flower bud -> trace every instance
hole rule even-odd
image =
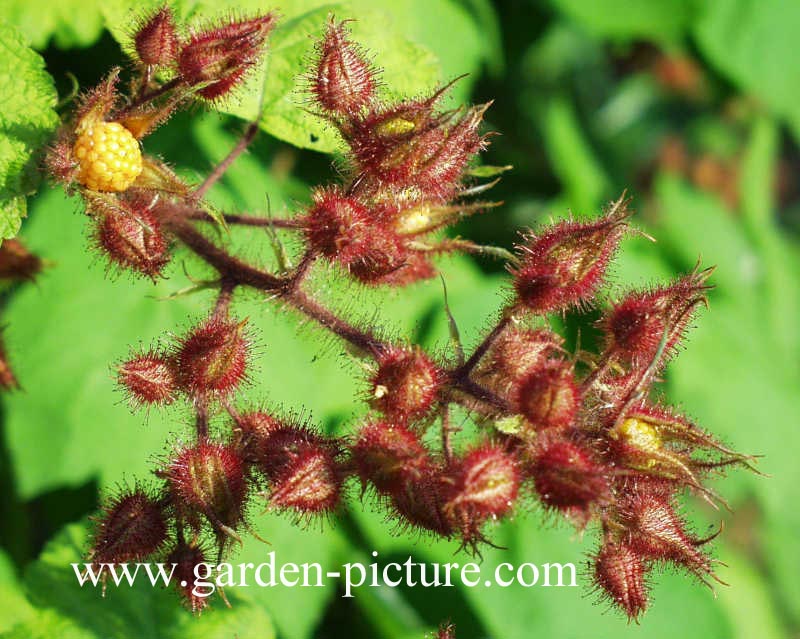
[[[378,190],[389,187],[406,206],[428,200],[445,203],[457,193],[460,181],[470,159],[485,146],[485,140],[478,132],[487,105],[473,107],[460,114],[437,114],[433,109],[444,90],[425,100],[407,101],[386,109],[376,109],[361,120],[353,123],[353,130],[348,137],[354,160],[367,183],[375,183]]]
[[[9,362],[2,334],[0,334],[0,391],[6,391],[15,390],[19,388],[18,382]]]
[[[602,283],[608,265],[626,231],[625,217],[629,216],[623,200],[614,204],[613,209],[598,221],[590,222],[563,221],[545,228],[541,233],[528,235],[520,249],[520,265],[512,271],[518,304],[534,313],[541,314],[560,311],[588,302],[596,293]]]
[[[41,258],[29,251],[19,239],[6,239],[0,246],[0,280],[19,281],[32,281],[41,272],[43,265]]]
[[[437,632],[436,639],[456,639],[455,629],[455,625],[448,622],[446,622],[441,624]]]
[[[503,377],[511,379],[517,379],[525,372],[538,367],[544,362],[547,357],[560,349],[563,343],[563,338],[557,334],[547,329],[529,329],[513,327],[504,331],[493,344],[489,353],[490,369]]]
[[[549,360],[543,364],[530,370],[514,383],[510,393],[515,410],[524,416],[533,430],[526,435],[532,436],[536,432],[550,429],[561,430],[569,428],[574,422],[580,403],[580,394],[574,379],[572,368],[567,362],[556,360]]]
[[[411,349],[395,347],[380,355],[378,359],[378,369],[371,381],[371,405],[382,412],[391,420],[404,423],[418,419],[429,413],[435,401],[444,374],[419,347],[409,348]]]
[[[685,524],[678,515],[669,497],[669,491],[657,483],[641,483],[632,493],[624,496],[619,505],[621,524],[626,528],[626,541],[636,553],[644,558],[657,561],[669,561],[682,566],[700,577],[712,575],[711,560],[697,548],[705,542],[692,536],[686,531]]]
[[[188,509],[186,514],[190,516],[196,511],[206,516],[215,530],[229,534],[242,521],[244,514],[244,506],[248,488],[244,462],[239,452],[233,445],[209,441],[202,441],[194,445],[178,450],[163,472],[168,482],[175,502],[179,507]]]
[[[165,405],[174,402],[177,391],[176,371],[172,360],[153,351],[137,354],[137,355],[120,365],[117,372],[118,383],[124,388],[134,406],[151,405]]]
[[[129,199],[114,200],[103,198],[93,198],[88,201],[89,209],[95,220],[94,244],[104,252],[109,260],[110,264],[142,274],[154,280],[159,276],[170,259],[168,248],[160,223],[142,197],[137,196]]]
[[[305,217],[305,234],[310,246],[325,257],[338,263],[361,281],[368,282],[377,280],[403,267],[406,255],[399,238],[362,203],[356,198],[343,194],[339,188],[316,189],[313,195],[313,204]]]
[[[198,592],[195,586],[197,567],[208,562],[204,551],[198,546],[180,542],[169,554],[166,559],[167,566],[173,567],[172,580],[187,608],[194,613],[200,613],[209,603],[209,593]]]
[[[438,467],[430,466],[417,475],[409,475],[401,488],[392,492],[391,499],[392,506],[403,525],[429,531],[441,537],[450,538],[454,533],[453,520],[445,512],[445,505],[452,499],[454,492],[454,484]]]
[[[481,521],[491,517],[499,517],[507,513],[515,502],[520,487],[520,475],[515,456],[502,446],[493,444],[486,444],[471,451],[455,464],[455,476],[456,494],[446,507],[458,519],[476,519]]]
[[[142,560],[157,552],[167,539],[167,526],[165,513],[160,503],[140,488],[117,495],[103,508],[103,512],[96,520],[96,525],[90,557],[94,563],[119,563]]]
[[[697,307],[705,301],[705,293],[710,287],[705,283],[712,271],[708,269],[682,277],[669,286],[631,293],[609,311],[600,322],[605,333],[607,350],[609,354],[635,366],[649,366],[656,355],[660,344],[664,341],[661,364],[674,353]]]
[[[645,579],[645,567],[641,557],[636,553],[628,545],[605,541],[595,559],[594,568],[594,577],[597,584],[608,598],[625,612],[630,620],[636,620],[646,609],[648,605],[648,591]]]
[[[257,64],[261,55],[266,38],[275,25],[275,16],[271,13],[249,19],[235,21],[192,34],[189,40],[181,49],[178,56],[178,68],[185,82],[191,86],[199,86],[197,93],[206,100],[215,100],[224,96],[243,81],[247,72]]]
[[[182,388],[192,395],[201,396],[209,394],[226,395],[235,390],[246,377],[250,343],[245,334],[246,321],[238,322],[212,317],[192,330],[180,343],[177,355],[178,381]]]
[[[566,511],[571,511],[582,519],[586,515],[591,504],[607,497],[609,491],[605,470],[586,449],[568,441],[556,441],[547,445],[535,456],[530,472],[534,479],[534,485],[541,500],[546,506]]]
[[[279,419],[264,411],[252,411],[241,414],[236,420],[236,424],[240,447],[248,460],[254,463],[266,454],[265,447],[272,432],[282,427],[282,423]]]
[[[178,45],[178,37],[172,11],[169,6],[163,6],[150,16],[142,21],[134,36],[134,44],[136,52],[141,62],[146,65],[157,66],[165,66],[172,65],[176,60]]]
[[[269,501],[273,506],[283,509],[292,509],[303,515],[311,515],[335,510],[341,499],[343,474],[339,462],[341,451],[338,442],[323,437],[303,427],[284,426],[272,431],[264,445],[264,453],[257,466],[264,472],[270,484]]]
[[[383,421],[373,421],[364,425],[359,433],[358,439],[351,449],[352,458],[364,486],[370,480],[382,494],[394,493],[400,490],[405,482],[424,473],[431,463],[427,449],[423,445],[418,434],[404,426]]]
[[[339,116],[350,118],[357,116],[374,98],[377,83],[376,72],[362,50],[350,40],[348,30],[343,22],[337,23],[332,19],[328,23],[324,38],[317,45],[317,57],[313,66],[310,89],[316,101],[322,108]]]

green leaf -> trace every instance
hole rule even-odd
[[[43,59],[26,45],[23,36],[13,27],[0,19],[0,59],[4,60],[0,74],[0,241],[15,236],[27,211],[26,196],[36,188],[39,178],[36,166],[42,146],[58,123],[54,108],[56,101],[56,93],[51,76],[45,71]]]
[[[781,0],[717,0],[704,4],[704,10],[693,31],[699,47],[711,64],[739,86],[744,92],[753,93],[778,114],[786,119],[792,127],[796,138],[800,135],[800,60],[795,53],[797,33],[800,29],[800,4]]]
[[[581,126],[574,105],[563,96],[557,96],[549,101],[544,118],[545,147],[550,161],[566,192],[567,198],[578,216],[595,214],[603,198],[609,190],[609,179],[598,160]]]
[[[35,2],[29,2],[25,0],[6,0],[0,9],[0,17],[17,26],[31,44],[38,49],[46,49],[51,40],[60,48],[65,49],[90,46],[100,37],[103,27],[101,8],[104,3],[99,0],[43,0]]]
[[[270,617],[260,608],[228,592],[233,608],[227,609],[218,601],[213,612],[197,617],[177,605],[176,597],[164,591],[162,586],[153,587],[147,579],[138,579],[133,587],[109,585],[106,596],[102,596],[100,587],[80,586],[70,564],[84,562],[84,544],[87,534],[86,526],[70,525],[46,546],[40,558],[28,568],[25,581],[29,597],[38,610],[32,618],[14,627],[10,632],[0,635],[4,639],[27,637],[67,637],[77,639],[231,639],[274,639],[275,634]]]
[[[596,0],[588,2],[584,0],[551,0],[552,4],[559,10],[583,25],[588,30],[599,35],[624,39],[645,38],[652,38],[656,40],[671,41],[678,39],[691,22],[694,16],[696,3],[692,0]]]
[[[6,554],[0,548],[0,605],[4,609],[4,613],[0,618],[0,634],[33,615],[33,610],[22,592],[22,588],[16,576],[13,564]]]
[[[686,349],[668,370],[670,396],[702,425],[738,450],[763,456],[758,468],[772,477],[764,478],[736,469],[716,489],[731,501],[735,514],[732,525],[746,528],[751,554],[764,560],[759,569],[763,583],[774,582],[770,596],[777,597],[785,611],[797,622],[800,618],[800,590],[793,567],[800,563],[800,549],[792,539],[800,524],[798,510],[787,506],[800,500],[800,487],[793,476],[782,470],[795,467],[800,446],[800,405],[796,390],[800,385],[797,362],[800,357],[800,328],[795,320],[800,315],[795,288],[800,276],[796,255],[774,223],[761,219],[756,232],[737,223],[733,215],[718,200],[674,178],[662,176],[655,181],[658,204],[664,215],[655,234],[686,269],[690,267],[699,251],[720,263],[711,281],[718,286],[711,294],[710,307],[690,334]],[[754,498],[758,515],[737,514]]]

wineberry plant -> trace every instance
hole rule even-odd
[[[670,565],[705,583],[717,579],[705,539],[692,532],[679,503],[686,493],[724,505],[705,479],[734,465],[751,467],[752,458],[735,452],[660,399],[654,389],[705,301],[712,269],[700,267],[665,284],[610,297],[605,279],[623,237],[634,232],[628,200],[623,195],[592,221],[566,220],[524,232],[514,252],[483,246],[445,232],[464,216],[490,211],[497,203],[482,199],[501,170],[476,166],[476,158],[490,141],[482,121],[489,104],[448,110],[444,105],[449,84],[421,97],[391,99],[369,55],[351,38],[347,22],[330,17],[309,63],[297,108],[311,111],[339,133],[346,150],[335,179],[312,190],[309,205],[286,217],[228,214],[207,203],[207,194],[258,134],[253,123],[224,160],[199,183],[189,183],[163,161],[144,152],[142,140],[180,108],[221,105],[258,68],[277,18],[273,12],[190,28],[179,24],[167,6],[134,25],[132,80],[123,88],[118,68],[84,94],[75,113],[64,122],[45,160],[50,177],[81,197],[92,226],[91,246],[105,256],[111,269],[158,280],[179,246],[213,269],[216,303],[199,324],[146,350],[135,350],[115,371],[134,409],[152,410],[177,402],[187,402],[196,417],[193,437],[176,444],[146,479],[106,500],[87,554],[92,563],[115,563],[157,558],[176,565],[176,581],[188,607],[200,612],[210,601],[193,593],[191,574],[198,563],[233,555],[243,534],[254,534],[251,512],[264,507],[289,514],[301,526],[368,501],[384,509],[396,530],[458,540],[463,551],[479,554],[483,544],[492,544],[490,522],[533,509],[535,503],[578,528],[599,531],[590,575],[599,592],[634,620],[649,606],[648,576]],[[252,375],[253,347],[260,342],[246,318],[234,315],[231,301],[248,290],[262,296],[274,309],[299,315],[340,339],[363,365],[367,415],[345,438],[328,435],[301,413],[245,404],[240,392]],[[437,257],[455,253],[487,253],[506,260],[510,279],[505,307],[471,351],[465,352],[452,320],[453,347],[446,353],[433,353],[327,306],[309,280],[312,269],[368,287],[405,288],[420,280],[438,277]],[[601,346],[597,352],[568,348],[553,319],[590,308],[600,309]],[[232,250],[225,231],[235,225],[269,232],[252,235],[252,243],[272,240],[277,266],[271,269]],[[479,435],[466,437],[453,418],[465,412],[475,421]]]

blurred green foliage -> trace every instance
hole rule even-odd
[[[133,417],[114,388],[109,367],[133,346],[188,326],[211,302],[203,293],[163,300],[206,274],[187,256],[179,256],[168,280],[157,285],[104,278],[102,263],[87,250],[78,203],[47,187],[32,199],[22,238],[52,264],[35,285],[10,291],[3,297],[5,336],[24,391],[3,398],[0,457],[0,609],[0,637],[248,637],[409,639],[452,617],[460,639],[547,637],[781,638],[800,634],[800,542],[800,480],[796,461],[800,446],[800,191],[796,177],[800,164],[800,58],[794,54],[800,7],[780,0],[554,0],[550,1],[420,0],[335,3],[293,0],[278,7],[285,19],[267,67],[265,133],[211,195],[219,206],[242,211],[294,211],[308,199],[308,186],[330,179],[330,158],[298,147],[336,151],[336,139],[300,110],[294,81],[328,12],[359,19],[355,33],[375,54],[393,88],[413,94],[468,71],[452,102],[496,100],[488,114],[490,127],[500,132],[484,162],[515,167],[494,191],[507,205],[463,224],[458,233],[483,242],[511,246],[519,229],[552,216],[592,214],[626,188],[634,198],[637,224],[658,240],[628,239],[609,290],[612,297],[628,286],[643,286],[691,269],[698,258],[718,265],[709,307],[666,377],[665,395],[736,449],[765,456],[759,465],[769,478],[736,471],[715,486],[731,502],[732,514],[688,502],[700,531],[726,522],[719,546],[721,586],[717,597],[684,575],[660,575],[652,609],[636,627],[570,589],[366,589],[346,601],[335,588],[251,589],[234,592],[233,610],[217,608],[197,621],[178,609],[173,598],[152,588],[110,592],[108,600],[78,588],[65,564],[79,559],[87,516],[96,508],[99,492],[140,476],[186,431],[188,415],[178,409]],[[308,411],[331,431],[346,433],[358,417],[359,372],[338,343],[254,297],[237,302],[262,337],[251,396],[290,409]],[[62,96],[69,91],[68,70],[86,87],[122,58],[130,4],[124,0],[72,3],[9,0],[0,9],[0,17],[20,30],[0,26],[0,44],[23,37],[41,52]],[[381,560],[452,561],[456,545],[391,535],[381,514],[368,507],[331,526],[301,531],[279,516],[253,514],[254,526],[284,561],[368,562],[376,549]],[[432,280],[397,294],[327,286],[323,272],[314,281],[331,304],[446,353],[448,334],[440,282]],[[223,116],[200,112],[176,117],[146,144],[192,177],[206,170],[234,144],[243,119],[255,116],[262,75]],[[557,561],[581,564],[594,542],[553,523],[534,507],[494,530],[499,547],[484,551],[484,564]],[[464,336],[473,344],[504,301],[499,263],[456,259],[443,264],[451,309]],[[178,1],[182,15],[206,15],[228,5],[246,13],[262,2]],[[564,321],[570,339],[591,345],[595,337],[592,313]],[[232,238],[253,259],[269,260],[266,238],[239,233]],[[248,541],[238,560],[260,562],[267,551],[262,543]],[[20,72],[0,60],[0,87],[11,86]],[[6,108],[0,121],[0,151],[12,117]],[[43,114],[39,130],[54,126]]]

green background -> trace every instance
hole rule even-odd
[[[275,214],[299,210],[308,199],[308,186],[329,180],[334,136],[296,108],[295,78],[328,13],[359,19],[353,29],[385,70],[387,84],[400,94],[416,94],[465,72],[452,101],[496,101],[487,114],[488,128],[499,132],[484,162],[515,167],[492,193],[506,204],[455,229],[473,240],[509,247],[520,229],[554,217],[592,215],[627,188],[637,212],[634,222],[658,240],[628,239],[609,284],[610,295],[690,270],[697,260],[718,265],[709,304],[663,384],[667,398],[737,450],[762,455],[763,478],[740,470],[714,483],[734,512],[716,512],[691,499],[686,505],[698,530],[726,523],[715,551],[726,586],[713,593],[684,574],[656,575],[653,606],[638,626],[596,602],[582,573],[582,589],[363,589],[347,600],[337,588],[241,590],[231,593],[232,611],[218,604],[198,620],[183,612],[169,593],[144,587],[111,592],[106,599],[78,589],[66,565],[82,556],[87,520],[103,491],[145,474],[186,430],[189,416],[182,409],[132,416],[113,383],[110,367],[134,346],[189,327],[211,304],[205,293],[163,300],[188,284],[187,276],[203,277],[202,267],[180,254],[167,280],[157,285],[105,276],[102,260],[86,250],[86,226],[77,202],[47,185],[29,198],[20,236],[51,264],[35,284],[5,289],[2,300],[6,343],[24,390],[2,397],[0,429],[0,637],[151,638],[420,638],[447,617],[457,623],[459,639],[589,638],[624,637],[780,638],[800,636],[800,393],[800,187],[800,56],[796,56],[800,4],[774,0],[570,0],[534,1],[416,0],[328,3],[289,0],[278,7],[284,17],[266,70],[267,106],[262,135],[211,195],[216,203],[235,211],[265,211],[267,198]],[[37,56],[19,48],[26,42],[39,51],[61,97],[70,93],[70,72],[83,87],[96,83],[112,64],[123,63],[130,4],[121,0],[7,0],[0,8],[0,51],[22,52],[0,56],[0,202],[4,237],[13,236],[37,178],[33,153],[55,124],[53,90]],[[348,364],[340,344],[255,298],[243,298],[235,308],[261,331],[251,398],[309,412],[331,432],[349,433],[363,410],[352,400],[363,391],[357,366]],[[300,530],[283,517],[254,513],[253,524],[282,561],[367,562],[373,549],[385,560],[452,561],[456,545],[393,534],[369,503],[332,524]],[[440,283],[435,280],[398,292],[367,293],[339,282],[327,287],[321,273],[315,283],[332,305],[369,320],[377,310],[388,330],[437,349],[446,348],[447,326]],[[198,110],[176,116],[144,145],[194,177],[223,157],[256,109],[258,86],[251,86],[221,114]],[[484,551],[485,572],[500,562],[573,562],[583,567],[596,541],[592,530],[581,538],[530,503],[491,533],[503,550]],[[452,312],[467,343],[474,344],[505,298],[503,267],[493,260],[452,259],[442,263]],[[565,331],[585,345],[595,339],[592,315],[566,318]],[[220,3],[186,0],[176,4],[181,15],[213,15]],[[255,260],[269,252],[266,236],[234,236]],[[259,542],[247,542],[237,561],[259,561],[267,551]],[[243,13],[268,6],[250,1],[222,3]],[[46,110],[33,109],[42,94]]]

